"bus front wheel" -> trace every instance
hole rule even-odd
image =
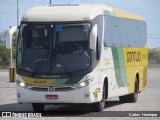
[[[103,87],[102,98],[103,99],[99,102],[93,103],[93,107],[94,111],[99,112],[99,111],[103,111],[104,107],[105,109],[105,105],[106,93],[105,84]]]
[[[121,103],[129,102],[128,101],[128,97],[126,96],[120,96],[119,99]]]
[[[41,103],[32,103],[32,107],[35,112],[42,112],[44,110],[45,104]]]

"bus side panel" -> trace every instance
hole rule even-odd
[[[103,62],[101,62],[101,68],[104,74],[103,76],[108,78],[108,98],[110,98],[124,95],[129,94],[128,89],[128,84],[126,72],[124,57],[123,53],[123,49],[121,48],[105,48],[105,49],[102,54],[103,54]]]
[[[146,47],[147,41],[146,37],[147,35],[146,26],[146,22],[142,20],[132,19],[128,19],[115,16],[107,16],[106,14],[105,19],[105,28],[104,45],[105,47],[110,48],[112,53],[116,80],[118,88],[122,88],[126,87],[128,88],[128,92],[127,94],[133,93],[134,91],[135,81],[137,73],[139,74],[139,91],[143,90],[146,86],[148,58],[148,51]]]
[[[115,96],[119,96],[133,93],[135,88],[134,89],[136,76],[138,73],[139,77],[139,91],[142,91],[146,86],[147,74],[148,56],[148,49],[146,48],[111,48],[112,58],[114,58],[109,60],[113,61],[113,67],[114,71],[111,75],[111,69],[109,69],[107,70],[109,81],[109,88],[113,88],[110,90],[109,91],[109,96],[113,97]],[[115,76],[115,83],[114,81],[113,83],[114,79],[110,80],[111,76],[109,75]],[[109,64],[108,63],[107,68],[109,68]],[[112,84],[110,84],[110,81],[112,81]],[[127,91],[124,89],[127,88]],[[109,55],[108,53],[107,55]],[[107,61],[106,62],[107,64]]]
[[[134,87],[136,76],[136,74],[139,74],[139,91],[141,91],[146,87],[147,73],[148,57],[148,49],[146,48],[123,48],[125,63],[126,65],[127,79],[129,83],[128,89],[129,93],[133,93],[134,91]]]

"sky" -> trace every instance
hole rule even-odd
[[[113,6],[129,12],[144,16],[145,19],[147,24],[147,33],[148,47],[151,48],[155,48],[160,47],[160,0],[52,0],[52,3],[55,4],[77,3],[100,3]],[[0,32],[1,32],[8,29],[10,25],[11,26],[16,26],[17,24],[17,0],[0,0]],[[43,5],[49,4],[49,0],[18,0],[19,2],[19,21],[20,21],[24,13],[30,8],[34,6]]]

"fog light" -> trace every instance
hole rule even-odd
[[[22,81],[20,84],[21,87],[24,87],[25,85]]]
[[[19,93],[17,93],[17,97],[20,98],[21,98],[21,94]]]
[[[85,98],[89,98],[89,93],[85,93]]]

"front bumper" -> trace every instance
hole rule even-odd
[[[89,85],[86,86],[75,90],[65,91],[55,91],[51,92],[45,91],[34,91],[21,87],[17,85],[17,99],[18,103],[91,103],[95,102],[95,100],[92,90],[91,91],[91,86]],[[45,96],[47,95],[58,95],[58,99],[56,100],[47,100]]]

